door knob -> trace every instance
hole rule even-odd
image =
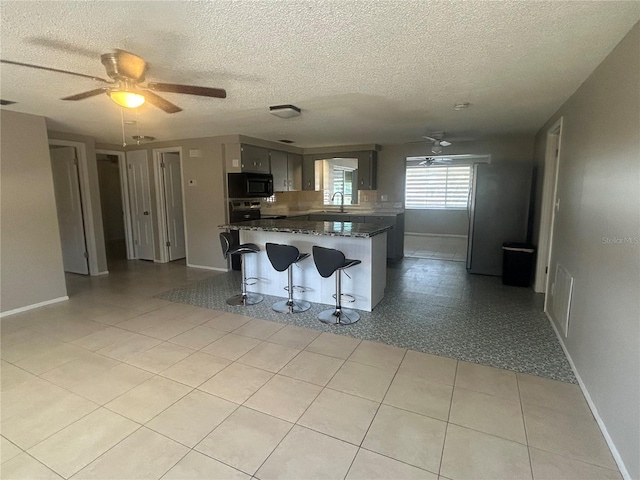
[[[149,211],[144,211],[143,214],[145,215],[149,215]]]

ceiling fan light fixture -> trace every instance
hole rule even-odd
[[[439,140],[435,140],[431,150],[431,152],[435,154],[439,154],[442,153],[443,149],[443,148],[441,145]]]
[[[291,104],[285,105],[269,106],[270,113],[281,118],[290,118],[295,117],[301,115],[301,109]]]
[[[108,93],[109,97],[117,104],[122,107],[129,108],[136,108],[140,106],[145,103],[145,97],[141,94],[134,92],[129,91],[125,89],[119,89],[117,90],[110,90]]]

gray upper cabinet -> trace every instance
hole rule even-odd
[[[288,191],[288,161],[286,152],[270,150],[271,173],[273,176],[274,192],[279,192]]]
[[[358,190],[375,190],[377,187],[377,151],[367,151],[365,152],[358,152],[357,156],[358,158]]]
[[[297,191],[302,189],[302,155],[272,150],[270,152],[271,172],[273,176],[275,192],[292,191]]]
[[[270,173],[269,150],[265,148],[243,144],[241,147],[241,168],[243,172]]]
[[[302,190],[315,190],[315,155],[308,154],[303,156],[302,165]]]
[[[303,174],[303,157],[301,154],[287,153],[288,179],[288,183],[289,191],[298,191],[302,190]]]

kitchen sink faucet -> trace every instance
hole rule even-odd
[[[336,195],[340,194],[341,198],[340,211],[342,213],[344,213],[344,196],[343,192],[338,191],[336,192],[335,192],[331,198],[331,201],[332,203]]]

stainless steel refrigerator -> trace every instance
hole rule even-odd
[[[467,269],[469,273],[501,276],[503,259],[502,244],[506,242],[526,242],[532,175],[532,168],[530,164],[514,163],[504,164],[475,164],[473,174],[469,205],[469,224],[467,258]]]

